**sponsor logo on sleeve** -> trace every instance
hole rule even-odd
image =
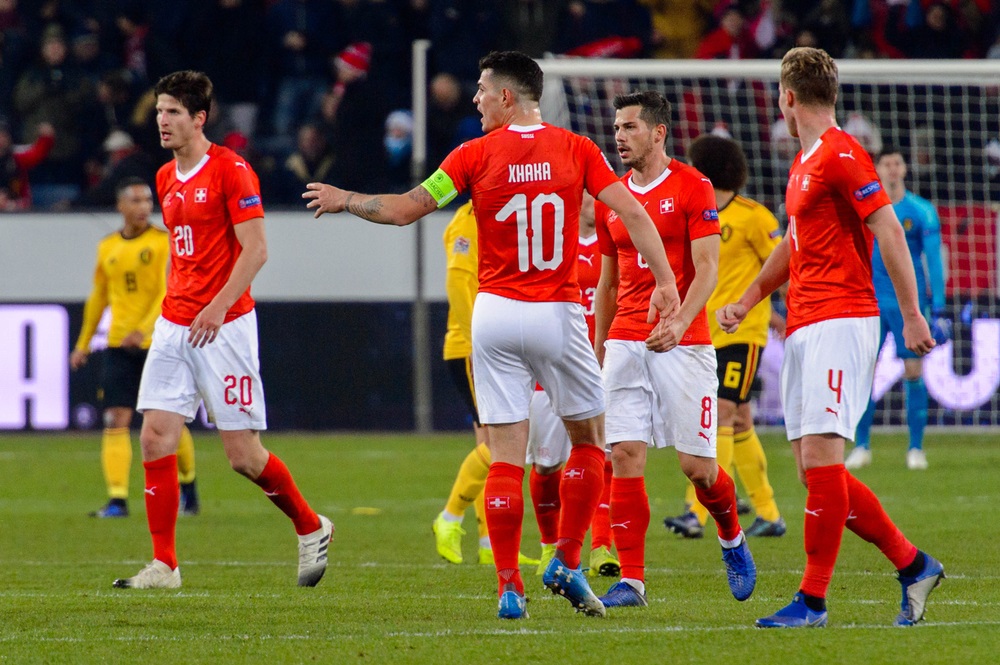
[[[881,191],[882,187],[880,182],[875,180],[854,191],[855,200],[862,201],[871,195]]]
[[[241,209],[245,209],[250,207],[257,206],[261,205],[261,197],[257,195],[247,197],[243,198],[238,201],[238,207]]]
[[[717,209],[707,209],[703,211],[703,221],[718,221],[719,218]]]
[[[455,241],[453,247],[453,252],[456,254],[469,254],[471,245],[469,238],[459,236]]]

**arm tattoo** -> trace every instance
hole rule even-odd
[[[384,222],[380,215],[383,205],[382,196],[374,196],[367,201],[352,205],[351,200],[355,194],[352,193],[345,203],[345,209],[352,214],[366,220],[376,222]]]

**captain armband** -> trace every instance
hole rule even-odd
[[[449,175],[439,168],[420,185],[435,199],[438,208],[442,208],[449,203],[458,195],[458,191]]]

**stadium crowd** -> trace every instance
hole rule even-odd
[[[205,133],[211,140],[252,158],[261,177],[264,198],[274,204],[299,205],[304,183],[322,180],[350,189],[404,191],[410,187],[410,42],[423,37],[432,41],[428,165],[437,165],[454,145],[482,132],[472,103],[479,56],[496,48],[517,49],[536,57],[549,53],[586,57],[673,58],[779,58],[792,46],[818,46],[837,58],[1000,58],[1000,4],[982,0],[741,0],[519,0],[515,2],[451,0],[0,0],[0,211],[113,206],[116,181],[135,175],[152,184],[156,168],[170,157],[158,142],[152,86],[165,73],[187,68],[205,71],[214,83],[218,103]]]

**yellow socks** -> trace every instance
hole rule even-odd
[[[182,484],[188,484],[195,480],[195,457],[193,439],[190,431],[185,425],[182,429],[178,446],[177,455],[178,481]]]
[[[101,456],[102,467],[109,497],[113,499],[128,499],[129,476],[132,457],[132,450],[129,427],[104,429],[102,437]]]
[[[484,444],[478,444],[467,456],[461,465],[447,502],[445,508],[448,513],[457,516],[463,515],[465,511],[475,500],[477,496],[481,495],[488,475],[491,458],[488,447]],[[482,520],[483,528],[485,525],[485,520]]]
[[[752,428],[735,436],[733,457],[739,478],[749,495],[750,500],[757,515],[766,521],[775,521],[781,516],[774,500],[774,492],[767,475],[767,462],[764,450],[755,430]]]

